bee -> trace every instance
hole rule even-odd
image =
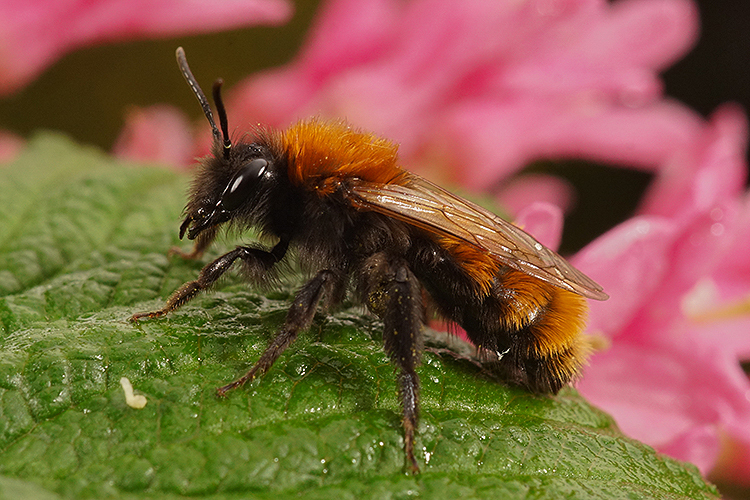
[[[402,411],[406,468],[416,473],[419,469],[413,451],[419,413],[419,378],[416,370],[423,350],[423,330],[428,306],[450,322],[460,326],[498,377],[535,393],[553,394],[576,377],[590,350],[583,333],[588,299],[607,300],[602,287],[515,225],[399,166],[396,144],[338,121],[302,120],[283,131],[259,127],[236,143],[230,139],[219,79],[212,88],[221,130],[216,125],[210,104],[191,71],[181,46],[176,52],[179,69],[200,103],[213,132],[213,151],[198,165],[178,235],[196,241],[187,258],[200,258],[222,228],[255,229],[275,243],[271,248],[243,244],[207,264],[196,278],[173,293],[162,309],[133,315],[131,321],[162,316],[178,308],[215,283],[238,260],[250,282],[260,285],[269,282],[292,249],[312,276],[297,292],[281,327],[253,367],[238,379],[216,390],[219,397],[265,373],[299,334],[310,326],[319,305],[336,306],[350,292],[383,322],[383,346],[396,368]]]

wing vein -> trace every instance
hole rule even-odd
[[[552,284],[592,299],[605,300],[608,296],[599,285],[556,253],[543,245],[523,230],[483,208],[459,197],[416,175],[410,173],[404,184],[378,184],[353,178],[345,190],[353,203],[360,208],[379,212],[435,234],[456,238],[489,254],[500,263]]]

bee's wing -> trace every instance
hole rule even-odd
[[[453,194],[421,177],[411,174],[405,184],[377,184],[352,178],[347,184],[347,196],[358,207],[376,211],[431,232],[451,236],[488,252],[500,263],[562,288],[592,299],[605,300],[609,297],[600,285],[575,268],[559,255],[537,241],[531,236],[513,224],[482,208]]]

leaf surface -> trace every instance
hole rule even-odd
[[[609,416],[591,407],[571,388],[553,398],[536,397],[488,380],[470,363],[427,351],[420,369],[422,409],[416,444],[422,475],[405,476],[400,411],[393,367],[383,351],[379,323],[354,304],[330,316],[318,314],[311,329],[292,345],[266,376],[220,400],[213,395],[216,387],[236,378],[251,366],[279,326],[301,277],[291,275],[273,292],[252,290],[234,273],[209,294],[202,295],[168,317],[132,325],[126,320],[132,313],[158,308],[172,291],[196,276],[203,263],[168,259],[165,252],[175,243],[187,179],[164,169],[125,164],[54,134],[39,135],[17,161],[0,169],[0,498],[35,499],[100,498],[125,499],[178,499],[186,496],[211,499],[341,498],[514,498],[535,499],[584,498],[719,498],[715,489],[703,481],[696,469],[655,453],[651,448],[622,436]],[[144,409],[129,408],[119,381],[125,376],[148,401]],[[220,243],[210,257],[238,242]]]

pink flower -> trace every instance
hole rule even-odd
[[[543,174],[526,174],[511,178],[504,182],[501,189],[497,192],[497,197],[502,200],[502,205],[508,213],[513,214],[519,219],[523,210],[529,205],[530,201],[547,203],[555,206],[562,210],[562,213],[567,212],[575,198],[573,186],[562,178]],[[551,248],[556,248],[556,246],[546,245]],[[561,239],[561,233],[556,239]],[[562,233],[562,224],[560,229]]]
[[[563,213],[559,206],[545,202],[535,202],[525,206],[519,211],[517,216],[514,220],[514,224],[533,235],[541,243],[549,248],[556,249],[559,245],[562,237],[563,219]]]
[[[655,189],[642,214],[615,228],[588,246],[574,259],[577,265],[604,286],[612,298],[606,302],[592,304],[589,330],[608,336],[612,347],[594,356],[579,389],[590,401],[612,414],[625,433],[677,458],[697,464],[702,471],[709,472],[718,458],[722,435],[729,436],[747,458],[750,447],[750,382],[738,363],[750,355],[750,252],[750,204],[743,190],[746,167],[744,160],[747,126],[743,115],[731,107],[718,111],[693,145],[677,153]],[[750,471],[750,462],[742,466]],[[733,306],[744,302],[745,308]]]
[[[643,203],[641,210],[644,213],[674,216],[681,214],[689,216],[694,211],[704,210],[713,203],[718,192],[737,193],[744,185],[746,174],[746,168],[737,168],[738,157],[744,154],[747,125],[743,117],[743,111],[733,106],[724,106],[714,114],[711,126],[696,137],[694,141],[685,148],[680,150],[664,164]]]
[[[65,53],[76,48],[99,43],[151,37],[163,37],[259,24],[283,23],[291,14],[291,7],[286,0],[238,0],[215,2],[205,0],[186,2],[175,0],[86,0],[28,0],[0,2],[0,95],[9,94],[25,85]]]
[[[195,139],[192,126],[183,112],[171,106],[163,105],[157,105],[147,108],[135,108],[127,114],[125,127],[121,132],[112,150],[113,154],[121,158],[144,162],[154,162],[184,167],[194,163],[194,149]]]
[[[250,78],[234,89],[229,107],[233,124],[262,122],[281,127],[309,114],[337,117],[400,142],[403,161],[412,169],[428,169],[430,177],[447,177],[475,188],[487,189],[536,158],[574,157],[621,163],[651,169],[658,168],[674,151],[687,145],[702,126],[699,116],[680,104],[661,100],[662,87],[657,74],[692,46],[697,34],[697,12],[689,0],[626,0],[613,4],[600,0],[534,0],[522,2],[448,0],[332,0],[326,4],[304,49],[291,65]]]

